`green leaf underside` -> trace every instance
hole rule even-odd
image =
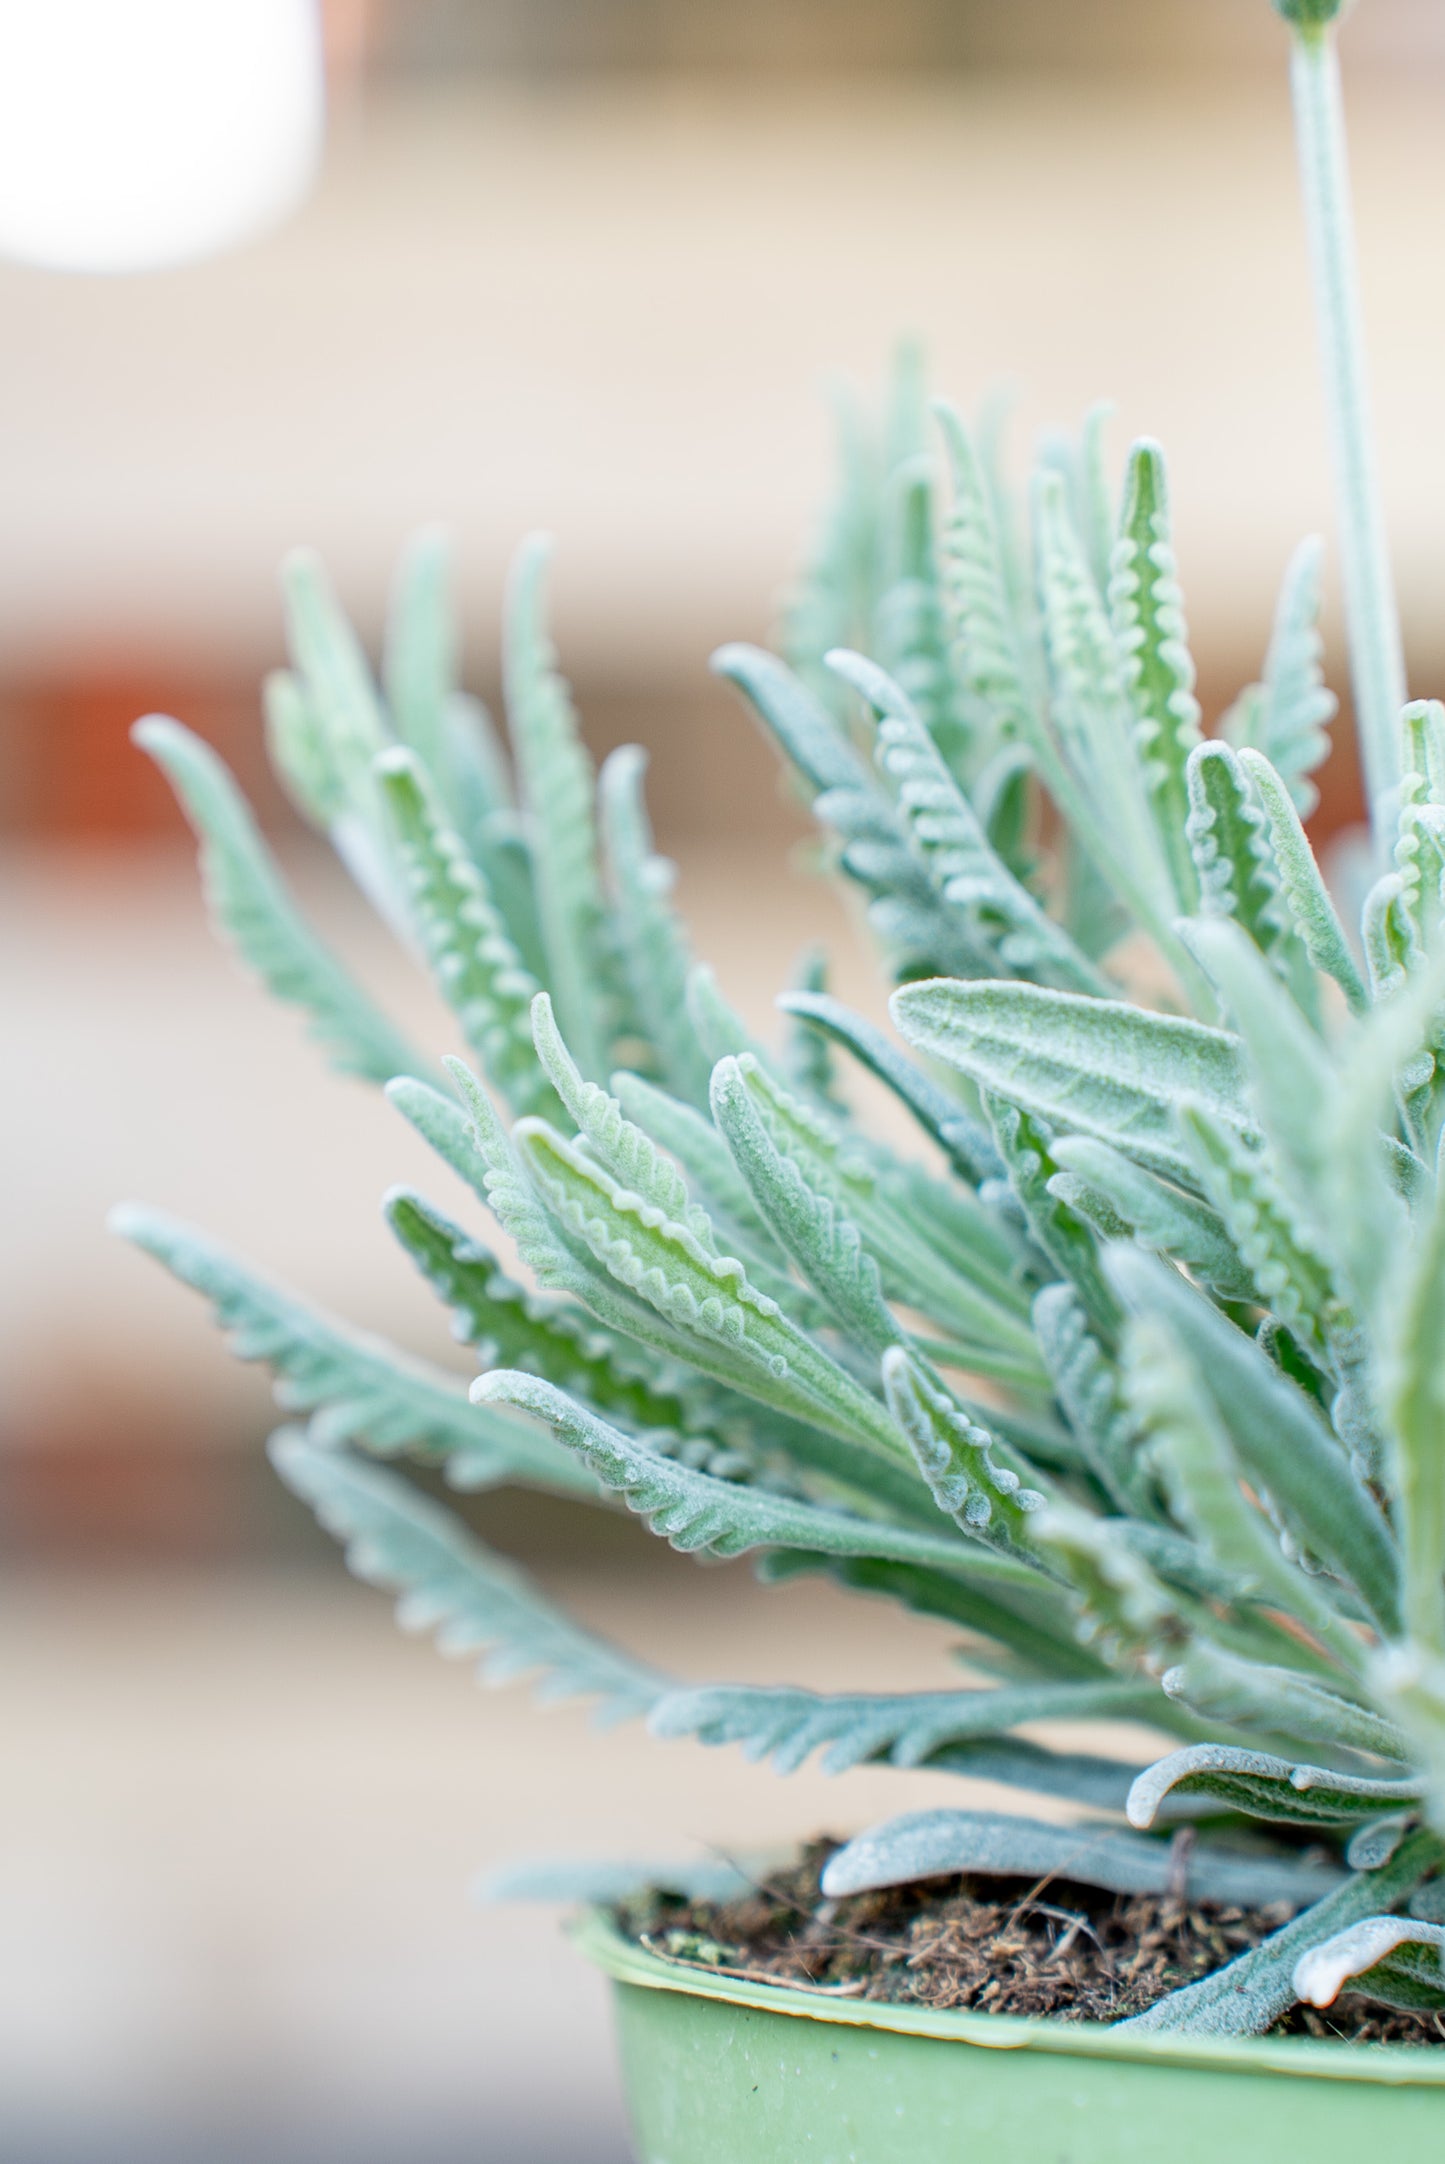
[[[1185,1019],[1026,985],[938,982],[908,985],[893,995],[892,1010],[905,1040],[962,1071],[979,1085],[1072,1133],[1093,1136],[1164,1175],[1191,1180],[1191,1164],[1177,1137],[1173,1107],[1186,1090],[1242,1134],[1252,1134],[1238,1041],[1221,1031]]]
[[[1260,1945],[1197,1983],[1182,1988],[1120,2026],[1142,2032],[1233,2036],[1259,2034],[1271,2027],[1295,2000],[1294,1972],[1301,1956],[1345,1929],[1404,1900],[1439,1863],[1445,1851],[1434,1835],[1422,1828],[1408,1837],[1380,1869],[1359,1873]]]
[[[626,1436],[540,1379],[501,1369],[479,1379],[475,1388],[483,1404],[506,1404],[537,1417],[601,1481],[678,1548],[733,1556],[756,1548],[779,1547],[846,1556],[871,1556],[929,1564],[984,1584],[1017,1585],[1032,1580],[1032,1567],[955,1537],[856,1518],[718,1479],[657,1455],[643,1443]]]
[[[1329,2007],[1343,1989],[1400,2009],[1441,2012],[1445,2004],[1445,1927],[1408,1918],[1378,1916],[1364,1919],[1299,1957],[1293,1979],[1296,1994],[1304,2003]]]
[[[998,1689],[889,1695],[868,1693],[827,1696],[787,1686],[711,1686],[675,1692],[660,1700],[651,1717],[653,1732],[666,1737],[690,1735],[711,1746],[738,1744],[748,1760],[769,1760],[779,1773],[792,1773],[815,1751],[823,1752],[820,1770],[832,1774],[861,1763],[881,1761],[905,1767],[931,1763],[948,1745],[1003,1736],[1026,1722],[1051,1719],[1148,1719],[1157,1707],[1157,1689],[1148,1683],[1111,1680],[1094,1683],[1003,1686]]]
[[[1131,1824],[1144,1829],[1152,1825],[1166,1799],[1179,1796],[1204,1797],[1254,1817],[1316,1825],[1359,1825],[1419,1801],[1420,1784],[1416,1779],[1382,1780],[1294,1763],[1271,1754],[1212,1744],[1188,1746],[1153,1764],[1135,1779],[1126,1810]]]

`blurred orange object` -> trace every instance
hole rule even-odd
[[[234,767],[268,827],[293,823],[295,818],[270,773],[262,743],[257,684],[261,670],[248,680],[179,672],[167,659],[136,654],[94,660],[73,674],[38,677],[9,686],[0,705],[5,751],[0,827],[45,841],[100,841],[180,831],[175,802],[149,761],[136,755],[128,734],[137,717],[152,711],[173,712],[206,737]]]

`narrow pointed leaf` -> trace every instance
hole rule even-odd
[[[1026,1519],[1043,1506],[1044,1495],[1023,1485],[1017,1471],[996,1461],[997,1437],[970,1416],[923,1361],[900,1343],[883,1355],[882,1377],[889,1408],[938,1507],[972,1537],[1011,1552],[1026,1542]]]
[[[585,1080],[562,1040],[547,993],[537,993],[531,1009],[531,1026],[537,1057],[593,1155],[626,1187],[642,1200],[683,1224],[705,1247],[717,1251],[706,1212],[691,1203],[685,1179],[640,1126],[627,1119],[620,1104],[602,1086]]]
[[[833,792],[867,795],[877,794],[868,768],[826,709],[788,667],[763,649],[736,643],[720,647],[711,658],[712,671],[730,681],[745,697],[776,738],[785,754],[817,795]]]
[[[1162,451],[1156,443],[1144,439],[1131,452],[1120,530],[1111,555],[1109,597],[1125,680],[1137,718],[1136,732],[1146,787],[1182,908],[1188,913],[1196,890],[1195,875],[1183,832],[1187,810],[1186,763],[1199,738],[1200,709],[1194,694],[1195,676],[1173,550],[1167,484]]]
[[[1190,1641],[1181,1661],[1165,1672],[1162,1681],[1170,1698],[1215,1722],[1314,1748],[1367,1754],[1397,1765],[1407,1765],[1412,1754],[1404,1729],[1363,1704],[1322,1686],[1297,1667],[1274,1666],[1257,1658],[1241,1658],[1201,1633]]]
[[[1197,1178],[1227,1231],[1230,1244],[1247,1271],[1249,1295],[1263,1305],[1316,1357],[1328,1353],[1331,1338],[1353,1326],[1330,1256],[1322,1252],[1319,1237],[1290,1196],[1281,1190],[1270,1155],[1251,1147],[1203,1106],[1184,1096],[1179,1107],[1180,1130],[1194,1160]]]
[[[426,1076],[433,1072],[360,988],[300,917],[279,869],[229,771],[211,748],[171,719],[153,715],[136,726],[135,740],[164,769],[199,839],[201,868],[208,902],[216,924],[276,997],[303,1010],[338,1070],[382,1083],[399,1074]]]
[[[1262,683],[1246,692],[1226,721],[1226,733],[1235,745],[1262,753],[1279,774],[1300,817],[1308,817],[1318,802],[1318,790],[1309,776],[1329,752],[1328,728],[1337,710],[1337,700],[1324,686],[1321,662],[1323,647],[1318,627],[1323,549],[1318,537],[1309,537],[1300,544],[1289,562],[1280,596]]]
[[[985,1094],[985,1104],[996,1143],[1007,1169],[1009,1186],[1037,1247],[1055,1271],[1074,1287],[1095,1331],[1110,1344],[1115,1340],[1121,1318],[1118,1301],[1102,1273],[1099,1243],[1092,1225],[1055,1192],[1053,1181],[1059,1168],[1052,1154],[1052,1136],[1030,1114],[1004,1099]]]
[[[1313,1025],[1318,1026],[1318,998],[1309,955],[1300,938],[1274,855],[1272,830],[1262,805],[1256,799],[1247,769],[1226,744],[1212,741],[1198,745],[1190,756],[1186,773],[1188,806],[1187,835],[1197,876],[1200,912],[1205,916],[1230,918],[1241,927]]]
[[[835,1428],[848,1438],[895,1457],[902,1447],[880,1406],[765,1295],[752,1286],[740,1261],[706,1249],[686,1226],[617,1184],[605,1171],[541,1122],[520,1122],[515,1141],[531,1185],[553,1218],[615,1281],[658,1313],[700,1368],[788,1412]]]
[[[1399,1506],[1404,1584],[1405,1623],[1411,1635],[1434,1654],[1445,1654],[1445,1446],[1445,1201],[1445,1185],[1440,1185],[1430,1215],[1418,1235],[1395,1295],[1385,1387],[1394,1442],[1391,1472]]]
[[[269,1453],[280,1476],[315,1512],[324,1527],[346,1544],[348,1563],[357,1576],[398,1593],[398,1619],[406,1629],[435,1631],[441,1650],[454,1655],[487,1652],[480,1674],[496,1684],[537,1670],[537,1696],[547,1702],[584,1696],[598,1699],[598,1721],[604,1726],[645,1715],[669,1686],[666,1677],[583,1629],[547,1600],[523,1572],[476,1541],[453,1516],[394,1476],[338,1451],[316,1446],[294,1431],[283,1431],[273,1439]]]
[[[854,1223],[878,1266],[885,1294],[918,1310],[957,1339],[957,1364],[1025,1390],[1038,1388],[1043,1378],[1026,1324],[1026,1299],[1017,1281],[1018,1250],[975,1202],[960,1196],[958,1212],[948,1212],[946,1195],[926,1186],[924,1201],[908,1167],[879,1148],[861,1149],[849,1132],[784,1089],[756,1056],[742,1055],[735,1069],[778,1151],[795,1162],[810,1191],[831,1199],[837,1212]]]
[[[416,754],[438,790],[445,796],[450,760],[448,715],[459,689],[457,628],[449,594],[451,559],[446,534],[435,528],[416,534],[401,559],[393,588],[388,616],[383,666],[385,700],[400,737]]]
[[[383,1455],[408,1451],[455,1466],[468,1486],[513,1482],[595,1497],[595,1485],[566,1454],[545,1444],[524,1422],[469,1404],[466,1380],[429,1366],[322,1314],[247,1269],[199,1233],[160,1214],[132,1206],[114,1213],[113,1227],[210,1302],[237,1358],[266,1363],[277,1377],[277,1399],[289,1409],[313,1413],[315,1429],[331,1440],[354,1440]]]
[[[328,833],[345,809],[346,793],[316,714],[299,677],[292,671],[279,668],[268,673],[263,685],[266,743],[272,767],[299,814],[319,831]]]
[[[620,1335],[604,1330],[590,1313],[570,1302],[533,1294],[506,1274],[495,1255],[417,1194],[396,1188],[385,1199],[384,1210],[392,1229],[452,1313],[454,1333],[479,1353],[482,1364],[524,1368],[644,1430],[686,1427],[700,1395],[695,1379]]]
[[[879,1353],[897,1341],[900,1330],[882,1296],[877,1265],[864,1248],[859,1230],[830,1194],[811,1185],[798,1161],[775,1143],[751,1097],[737,1059],[723,1059],[714,1070],[710,1089],[714,1120],[761,1215],[775,1237],[828,1304],[853,1342]]]
[[[1188,1353],[1247,1472],[1285,1513],[1301,1541],[1352,1582],[1387,1632],[1393,1629],[1399,1610],[1399,1566],[1392,1536],[1376,1502],[1303,1393],[1274,1366],[1256,1345],[1177,1275],[1155,1259],[1123,1246],[1110,1251],[1109,1270],[1125,1302],[1141,1312],[1158,1314]]]
[[[953,500],[943,533],[946,577],[958,632],[957,665],[970,692],[989,714],[998,737],[1033,741],[1038,727],[1027,662],[1013,606],[1004,547],[991,491],[977,452],[955,408],[939,400],[932,408],[942,431],[952,471]]]
[[[911,702],[952,771],[964,771],[970,760],[974,735],[966,711],[967,695],[953,664],[951,613],[944,597],[936,539],[936,470],[932,454],[920,449],[902,459],[890,477],[884,506],[889,528],[885,582],[877,600],[871,649]],[[832,649],[855,642],[845,634],[831,642]]]
[[[1074,1287],[1058,1283],[1041,1289],[1033,1306],[1034,1327],[1058,1401],[1092,1473],[1118,1509],[1149,1516],[1157,1510],[1151,1475],[1139,1456],[1137,1426],[1125,1403],[1117,1367],[1094,1335]]]
[[[994,960],[995,972],[1094,993],[1102,992],[1105,981],[996,854],[970,803],[961,791],[908,699],[883,671],[859,655],[841,652],[828,656],[829,665],[856,688],[878,715],[877,762],[889,781],[913,847],[944,904],[962,914],[967,941]]]
[[[1132,1317],[1125,1343],[1124,1390],[1141,1438],[1168,1491],[1174,1519],[1203,1547],[1246,1598],[1262,1601],[1303,1623],[1349,1675],[1357,1675],[1364,1664],[1360,1640],[1313,1580],[1285,1555],[1274,1528],[1247,1495],[1227,1430],[1194,1366],[1165,1323],[1154,1315]]]
[[[596,965],[598,925],[603,914],[593,814],[593,769],[581,739],[567,684],[558,671],[545,617],[545,576],[551,547],[545,536],[532,536],[515,562],[509,593],[505,663],[507,708],[523,806],[527,814],[548,980],[563,1028],[585,1074],[596,1080],[607,1071],[604,1028],[599,1004]]]
[[[1280,1170],[1297,1202],[1313,1215],[1328,1217],[1325,1183],[1331,1123],[1333,1074],[1319,1055],[1318,1040],[1295,1006],[1279,997],[1279,981],[1241,927],[1225,919],[1195,919],[1187,927],[1188,946],[1219,991],[1248,1052],[1250,1102],[1271,1145]],[[1180,1093],[1198,1094],[1181,1078]]]
[[[1301,1955],[1352,1924],[1387,1910],[1407,1896],[1440,1861],[1441,1844],[1423,1829],[1411,1836],[1385,1865],[1374,1871],[1356,1875],[1256,1948],[1197,1983],[1184,1987],[1120,2026],[1131,2031],[1229,2036],[1258,2034],[1270,2028],[1295,2000],[1294,1971]]]
[[[846,1046],[856,1058],[894,1093],[948,1157],[955,1170],[971,1185],[1001,1174],[1003,1167],[988,1131],[884,1036],[883,1032],[827,994],[792,992],[781,995],[777,1003],[784,1012],[797,1016]]]
[[[416,927],[442,994],[456,1014],[468,1044],[498,1088],[520,1111],[544,1108],[551,1099],[531,1046],[530,1009],[537,986],[522,962],[478,868],[441,814],[440,806],[415,753],[399,745],[380,755],[375,774],[390,821],[398,860]]]
[[[1074,1505],[1054,1503],[1038,1515],[1030,1531],[1069,1583],[1079,1641],[1108,1666],[1136,1671],[1145,1660],[1155,1668],[1166,1649],[1183,1643],[1197,1602],[1157,1573],[1129,1521],[1106,1519]]]
[[[699,1196],[715,1223],[736,1232],[739,1238],[783,1269],[787,1256],[774,1239],[724,1141],[710,1119],[692,1105],[671,1096],[642,1077],[623,1071],[611,1077],[612,1091],[627,1117],[651,1136],[681,1166],[691,1191]]]
[[[963,922],[942,903],[926,869],[912,850],[904,821],[841,728],[814,694],[774,657],[749,646],[729,645],[713,655],[712,667],[741,690],[812,792],[814,815],[840,838],[842,868],[873,896],[869,915],[882,941],[894,950],[900,966],[977,973],[985,964],[984,953],[968,939]]]
[[[949,1744],[1002,1736],[1023,1723],[1044,1719],[1147,1718],[1157,1693],[1152,1685],[1110,1680],[1096,1683],[1022,1684],[995,1689],[890,1695],[867,1693],[827,1696],[788,1686],[712,1686],[671,1692],[659,1701],[650,1718],[651,1732],[663,1737],[694,1736],[708,1746],[738,1745],[751,1761],[769,1760],[778,1773],[794,1772],[815,1752],[823,1752],[819,1769],[832,1775],[863,1763],[882,1762],[905,1768],[925,1764]]]
[[[1283,777],[1262,753],[1247,747],[1239,751],[1240,762],[1260,800],[1269,823],[1272,851],[1284,901],[1313,966],[1337,981],[1352,1012],[1361,1012],[1369,1001],[1364,982]]]
[[[1055,1138],[1051,1152],[1072,1184],[1068,1191],[1072,1205],[1105,1229],[1099,1203],[1124,1223],[1142,1245],[1166,1255],[1228,1299],[1249,1299],[1254,1286],[1217,1212],[1194,1195],[1163,1180],[1094,1137],[1065,1135]]]
[[[362,810],[370,801],[371,763],[390,739],[386,719],[365,652],[339,603],[318,557],[311,550],[297,549],[288,556],[281,571],[291,651],[309,701],[323,728],[334,767],[353,809]]]
[[[399,1106],[447,1161],[478,1190],[542,1288],[577,1298],[607,1329],[625,1335],[683,1371],[698,1368],[758,1396],[755,1373],[742,1359],[705,1356],[696,1338],[669,1321],[594,1255],[580,1235],[569,1233],[541,1199],[516,1146],[478,1082],[461,1061],[447,1063],[465,1099],[468,1113],[421,1085],[400,1085],[391,1093]],[[787,1409],[799,1409],[802,1402],[796,1392],[787,1399]]]
[[[607,758],[599,775],[598,800],[614,929],[631,1003],[658,1058],[664,1083],[694,1106],[706,1104],[709,1067],[687,1013],[686,994],[692,959],[684,927],[669,901],[676,870],[668,860],[655,853],[643,795],[647,755],[637,746],[622,746]]]
[[[474,1123],[449,1091],[436,1088],[425,1082],[404,1076],[388,1085],[385,1093],[390,1103],[401,1113],[438,1155],[483,1202],[489,1200],[486,1183],[487,1161],[478,1145]]]
[[[1082,823],[1072,802],[1064,806],[1079,838],[1087,843],[1099,872],[1144,927],[1172,951],[1169,927],[1177,908],[1175,889],[1154,816],[1135,738],[1134,716],[1119,649],[1069,512],[1065,482],[1057,473],[1041,472],[1036,484],[1035,509],[1039,578],[1051,683],[1050,713],[1059,756],[1070,777],[1073,795],[1088,807]]]
[[[1279,1899],[1301,1908],[1339,1885],[1339,1873],[1281,1858],[1248,1858],[1200,1845],[1191,1848],[1179,1869],[1170,1843],[1097,1825],[1059,1826],[1008,1815],[943,1808],[907,1814],[870,1829],[834,1853],[823,1873],[822,1890],[830,1900],[879,1888],[958,1874],[1070,1880],[1122,1894],[1163,1893],[1181,1876],[1189,1899],[1252,1904]]]

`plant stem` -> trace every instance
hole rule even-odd
[[[1379,489],[1369,405],[1338,56],[1333,25],[1316,24],[1294,29],[1291,74],[1299,158],[1335,469],[1348,632],[1359,745],[1371,815],[1381,842],[1388,795],[1399,782],[1398,718],[1406,696],[1402,640]]]

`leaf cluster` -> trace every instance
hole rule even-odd
[[[415,1624],[656,1730],[797,1763],[929,1765],[1074,1800],[1096,1819],[1069,1870],[1135,1888],[1171,1883],[1167,1823],[1202,1820],[1196,1883],[1302,1908],[1278,1939],[1144,2017],[1151,2026],[1252,2027],[1342,1986],[1442,2006],[1436,1891],[1445,1839],[1445,1219],[1436,1170],[1445,1115],[1445,708],[1406,709],[1395,845],[1355,928],[1336,908],[1302,825],[1332,706],[1319,678],[1316,552],[1295,559],[1262,675],[1217,736],[1202,732],[1160,449],[1141,442],[1112,488],[1094,418],[1077,446],[1049,445],[1022,509],[1003,485],[995,431],[925,403],[911,364],[877,443],[854,417],[841,490],[786,626],[787,658],[734,646],[718,656],[809,794],[839,874],[859,885],[895,982],[891,1036],[834,1002],[816,965],[788,996],[785,1048],[756,1043],[692,953],[649,829],[635,749],[593,770],[545,623],[545,544],[524,547],[507,604],[505,737],[459,687],[440,545],[427,536],[404,565],[378,675],[311,559],[287,570],[292,663],[268,689],[271,752],[293,796],[428,970],[454,1021],[446,1060],[419,1057],[307,926],[225,768],[174,721],[141,725],[199,833],[208,894],[220,926],[276,995],[302,1008],[338,1068],[378,1084],[477,1202],[465,1226],[410,1190],[388,1196],[385,1217],[476,1360],[474,1387],[349,1330],[152,1212],[125,1212],[121,1227],[209,1300],[241,1356],[270,1364],[284,1405],[308,1421],[276,1444],[276,1467]],[[521,1482],[636,1515],[679,1550],[753,1558],[768,1578],[808,1569],[949,1624],[981,1684],[896,1696],[685,1683],[590,1637],[384,1458],[438,1469],[459,1488]],[[1050,1830],[951,1811],[874,1830],[831,1867],[841,1888],[939,1869],[1062,1869]],[[1144,1721],[1169,1749],[1138,1777],[1109,1753],[1054,1750],[1025,1726]],[[861,1064],[899,1100],[917,1146],[889,1144],[852,1114],[846,1076]],[[1300,1864],[1302,1825],[1330,1860]]]

